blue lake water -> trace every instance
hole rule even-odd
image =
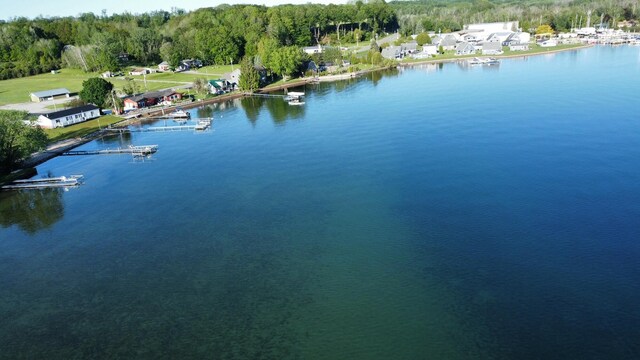
[[[416,67],[339,83],[308,86],[305,106],[293,107],[278,99],[247,98],[192,111],[194,116],[214,116],[213,132],[129,133],[86,144],[81,150],[158,143],[160,151],[144,162],[127,156],[59,157],[38,167],[40,175],[84,174],[87,182],[77,189],[0,193],[0,358],[61,359],[82,358],[341,359],[640,359],[640,111],[640,47],[596,47],[584,50],[502,61],[498,67],[469,67],[454,63]],[[143,126],[162,126],[162,121]]]

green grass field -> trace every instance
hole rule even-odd
[[[197,77],[201,77],[200,73],[201,74],[206,76],[208,75],[217,78],[221,77],[223,74],[228,73],[232,71],[232,65],[209,65],[211,66],[206,66],[199,69],[192,70],[197,72],[200,75],[194,75]],[[233,65],[233,69],[239,68],[239,64],[235,64],[237,65]]]
[[[96,131],[109,125],[122,121],[124,120],[119,117],[111,115],[106,115],[99,118],[72,125],[67,127],[51,129],[44,129],[51,143],[71,138],[81,137]]]
[[[30,93],[38,91],[48,90],[58,88],[67,88],[71,93],[79,92],[82,88],[82,82],[92,77],[100,77],[99,73],[86,73],[77,69],[63,69],[54,75],[49,73],[26,77],[0,81],[0,105],[29,102],[30,100]],[[202,75],[178,73],[159,73],[147,75],[147,84],[145,90],[144,81],[142,76],[128,76],[137,82],[141,91],[152,91],[166,88],[170,88],[192,82],[199,77],[207,77]],[[119,90],[126,84],[126,81],[120,77],[107,79],[107,80],[114,84],[115,88]]]
[[[85,73],[83,71],[72,69],[64,69],[56,74],[43,74],[27,77],[5,80],[0,81],[0,105],[28,102],[30,101],[30,92],[40,91],[58,88],[66,88],[72,92],[79,92],[82,88],[82,82],[88,78],[94,76],[98,76],[97,74]]]

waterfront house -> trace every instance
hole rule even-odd
[[[170,64],[168,62],[164,61],[158,65],[158,69],[161,71],[169,71],[171,68]]]
[[[432,39],[431,43],[436,46],[439,46],[441,41],[442,41],[442,37],[440,35],[436,35],[430,38]]]
[[[47,100],[53,100],[53,98],[63,96],[69,98],[70,94],[69,90],[65,88],[60,88],[56,89],[49,90],[30,93],[30,97],[32,102],[41,102]]]
[[[413,41],[411,42],[403,43],[399,46],[401,46],[401,50],[404,56],[406,56],[410,54],[414,54],[418,52],[418,46],[417,42]]]
[[[448,51],[455,50],[456,45],[458,41],[456,37],[452,34],[446,34],[442,39],[439,45],[443,47],[443,50]]]
[[[392,60],[401,58],[402,54],[402,50],[400,46],[389,46],[383,49],[382,48],[381,54],[383,58]]]
[[[482,54],[485,55],[498,55],[503,54],[502,43],[500,42],[494,41],[492,42],[484,42],[482,45]]]
[[[492,41],[498,42],[502,44],[506,42],[509,38],[513,36],[515,33],[510,31],[507,31],[503,32],[498,32],[490,34],[485,41],[486,42],[494,42]]]
[[[475,54],[475,48],[473,45],[466,42],[461,42],[456,45],[455,52],[455,54],[459,56],[464,55],[468,55]]]
[[[229,90],[234,90],[237,86],[239,83],[240,76],[242,71],[238,68],[229,73],[224,74],[222,78],[228,82],[230,87]]]
[[[86,121],[100,116],[100,109],[96,106],[92,104],[53,112],[39,116],[36,122],[37,125],[43,128],[50,129],[67,126]]]
[[[106,71],[107,72],[103,72],[101,75],[102,78],[110,78],[115,76],[115,73],[114,73],[110,71]]]
[[[128,111],[142,108],[152,106],[159,104],[163,104],[167,105],[172,103],[178,100],[182,99],[182,94],[171,90],[165,90],[163,91],[150,92],[138,95],[128,97],[124,99],[124,110]]]
[[[213,94],[221,94],[232,89],[231,85],[227,80],[223,79],[214,79],[216,80],[211,80],[208,82],[209,92]]]

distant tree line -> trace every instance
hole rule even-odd
[[[367,40],[379,33],[397,31],[398,24],[395,12],[384,0],[369,0],[343,5],[286,5],[271,7],[248,5],[223,5],[213,8],[204,8],[188,13],[182,10],[158,11],[137,15],[126,13],[113,15],[86,13],[76,17],[36,18],[32,20],[19,18],[0,23],[0,80],[37,74],[64,67],[82,68],[86,71],[113,71],[130,64],[153,65],[165,60],[175,67],[182,59],[197,58],[208,64],[221,64],[238,63],[245,56],[253,59],[254,63],[268,67],[273,63],[259,57],[259,45],[272,42],[276,48],[311,46],[320,43],[335,43]],[[277,72],[286,73],[287,69],[268,69]],[[273,53],[276,58],[282,54]]]
[[[600,24],[601,17],[604,25],[614,29],[620,20],[640,20],[640,12],[638,8],[638,0],[565,0],[560,1],[542,0],[496,0],[492,1],[484,0],[463,1],[459,0],[413,0],[411,1],[396,1],[389,3],[397,15],[401,31],[405,35],[411,33],[416,34],[423,31],[446,32],[461,30],[465,24],[491,22],[499,22],[516,20],[520,22],[520,27],[525,31],[533,32],[537,27],[543,24],[548,24],[556,31],[569,31],[573,28],[584,27],[587,22],[587,12],[591,11],[591,27]],[[626,30],[639,31],[640,27],[636,26]]]

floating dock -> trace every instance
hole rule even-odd
[[[155,153],[158,149],[158,145],[144,145],[140,146],[130,146],[127,148],[110,149],[96,150],[74,150],[68,151],[62,154],[64,156],[97,155],[122,154],[130,154],[136,156],[144,156],[149,155]]]
[[[143,128],[115,128],[105,129],[106,131],[113,132],[121,133],[146,132],[171,132],[175,131],[198,130],[203,130],[202,124],[208,124],[205,129],[211,126],[212,121],[213,123],[213,118],[198,118],[190,120],[196,122],[196,125],[180,125],[158,126],[154,126]],[[179,119],[171,119],[164,117],[160,119],[164,119],[177,121]]]
[[[60,177],[35,179],[15,180],[10,184],[2,186],[0,189],[5,190],[39,189],[67,187],[76,186],[82,184],[83,175],[71,175],[68,177],[64,176]]]

